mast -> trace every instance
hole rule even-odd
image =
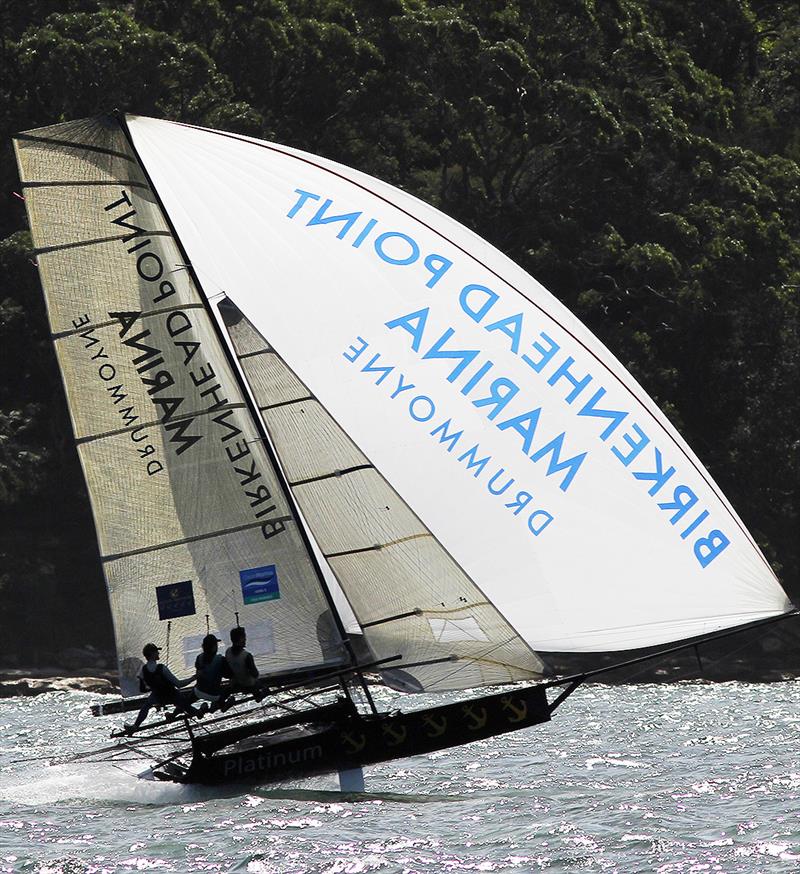
[[[195,268],[145,165],[140,156],[128,129],[124,113],[118,109],[111,114],[118,122],[159,206],[182,257],[187,270],[189,270],[227,362],[239,387],[263,447],[274,469],[283,495],[293,515],[303,542],[315,571],[318,583],[324,595],[342,642],[372,711],[377,711],[362,672],[358,667],[351,640],[338,612],[306,530],[300,519],[299,511],[265,429],[259,412],[253,402],[251,392],[244,380],[238,363],[233,356]],[[342,686],[347,690],[345,682]]]

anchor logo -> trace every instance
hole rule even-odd
[[[523,721],[527,715],[527,705],[524,700],[518,705],[511,696],[504,696],[501,700],[503,709],[511,712],[511,715],[507,715],[507,720],[511,723],[517,723]]]
[[[474,731],[484,728],[487,722],[488,715],[485,707],[481,706],[476,713],[472,704],[463,704],[462,709],[464,717],[471,721],[467,725],[467,729]]]
[[[446,731],[447,725],[447,718],[443,715],[437,720],[431,715],[425,715],[422,720],[427,729],[427,733],[429,737],[433,738],[441,736]]]
[[[341,732],[340,737],[343,743],[350,747],[345,751],[351,754],[356,754],[362,751],[366,745],[366,738],[364,734],[359,732],[355,737],[354,733],[346,732]]]
[[[406,740],[407,734],[406,726],[402,725],[396,727],[388,723],[384,723],[382,726],[383,733],[387,740],[387,746],[396,746],[402,743]]]

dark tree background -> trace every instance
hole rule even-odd
[[[800,6],[771,0],[457,0],[441,4],[424,0],[8,0],[0,6],[0,369],[0,661],[53,662],[66,647],[88,643],[110,652],[113,644],[90,514],[46,323],[10,142],[14,132],[118,108],[272,139],[342,161],[418,195],[476,230],[532,273],[578,314],[640,380],[696,450],[755,536],[791,594],[798,594],[798,446],[800,430]]]

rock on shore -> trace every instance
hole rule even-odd
[[[28,697],[55,691],[79,691],[106,694],[119,694],[118,688],[109,678],[101,677],[73,676],[58,676],[38,678],[30,677],[12,677],[4,676],[0,681],[0,698],[18,697]]]

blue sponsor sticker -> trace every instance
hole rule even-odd
[[[280,594],[277,575],[276,565],[270,565],[239,571],[244,605],[273,600],[280,598]]]
[[[185,616],[194,615],[196,611],[191,580],[188,580],[156,587],[157,606],[160,620],[166,620]]]

